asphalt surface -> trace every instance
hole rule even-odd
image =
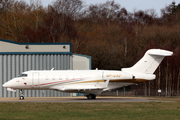
[[[15,97],[17,98],[0,98],[0,102],[53,102],[51,103],[56,102],[62,102],[60,103],[67,102],[65,103],[70,102],[68,103],[75,102],[154,102],[152,101],[156,102],[158,102],[160,101],[153,98],[141,97],[97,97],[97,98],[93,100],[89,100],[85,97],[25,97],[25,99],[23,100],[19,100],[19,98]]]

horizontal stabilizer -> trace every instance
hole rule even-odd
[[[148,50],[147,53],[147,54],[151,55],[162,56],[172,56],[173,52],[165,50],[157,49],[150,49],[152,50]]]

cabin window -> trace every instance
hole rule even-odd
[[[52,79],[55,80],[55,76],[54,75]]]
[[[22,74],[18,75],[18,77],[27,77],[29,75],[25,74]]]
[[[49,79],[47,75],[46,78],[47,81]]]
[[[59,80],[62,80],[62,77],[60,75]]]

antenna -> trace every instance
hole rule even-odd
[[[54,66],[51,70],[52,72],[54,70]]]

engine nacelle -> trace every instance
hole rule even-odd
[[[156,75],[152,74],[142,74],[136,73],[138,74],[133,74],[133,79],[140,79],[153,80],[156,78]]]

